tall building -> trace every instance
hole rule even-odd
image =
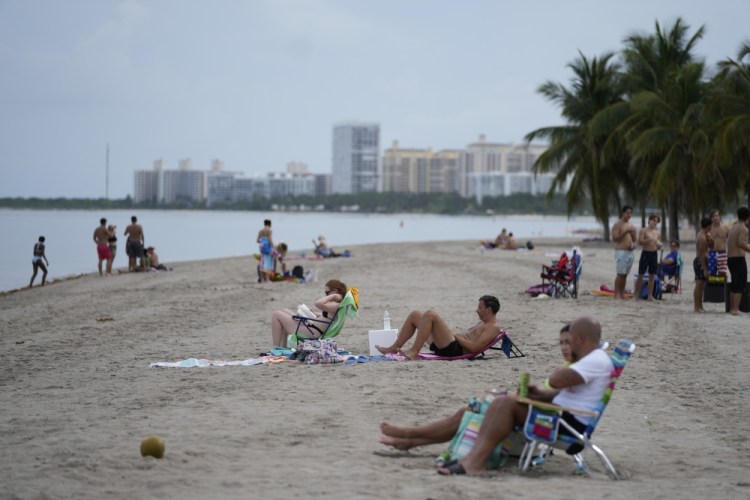
[[[193,171],[191,159],[179,160],[179,170],[166,170],[162,171],[161,194],[160,202],[170,204],[178,202],[199,202],[205,200],[207,192],[206,183],[206,171]]]
[[[362,122],[347,122],[334,125],[333,132],[332,193],[352,194],[377,191],[380,183],[379,176],[379,124]]]
[[[133,201],[136,203],[157,203],[160,198],[160,178],[164,163],[162,159],[154,161],[153,170],[138,170],[134,172],[134,194]]]
[[[382,191],[389,192],[432,193],[441,192],[452,192],[457,191],[457,165],[460,152],[456,150],[445,150],[433,153],[431,149],[405,149],[401,148],[398,141],[394,141],[392,147],[384,151],[382,162]]]
[[[460,181],[459,190],[463,196],[473,196],[472,189],[470,185],[470,179],[476,174],[483,174],[500,173],[505,174],[525,172],[531,172],[534,163],[540,154],[546,150],[547,146],[527,144],[518,145],[487,142],[483,134],[479,136],[479,141],[468,145],[460,155],[458,168]]]

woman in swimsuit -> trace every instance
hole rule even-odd
[[[108,244],[111,256],[107,264],[107,271],[111,274],[112,267],[116,254],[117,248],[116,225],[109,225],[107,229],[108,237]]]
[[[44,286],[48,272],[45,263],[49,267],[49,263],[45,254],[45,237],[40,235],[38,242],[34,245],[32,262],[33,268],[33,273],[31,278],[29,288],[33,287],[33,283],[39,269],[43,270],[43,273],[41,285]]]

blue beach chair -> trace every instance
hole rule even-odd
[[[586,450],[592,450],[600,460],[610,478],[619,479],[619,474],[603,450],[592,441],[591,437],[598,424],[601,417],[609,402],[616,383],[619,379],[636,346],[631,340],[619,340],[610,358],[614,366],[610,383],[596,409],[593,413],[584,412],[592,418],[583,433],[579,433],[560,417],[563,410],[573,413],[585,413],[572,409],[564,409],[556,405],[524,399],[522,402],[529,404],[529,412],[522,431],[527,441],[519,459],[519,467],[524,473],[532,466],[541,466],[555,447],[561,449],[573,457],[580,472],[588,474],[588,469],[582,454]],[[563,425],[568,434],[558,433],[559,425]]]

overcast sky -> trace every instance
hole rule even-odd
[[[110,144],[110,198],[121,198],[133,192],[133,170],[152,168],[153,160],[163,159],[168,168],[176,168],[180,159],[192,158],[194,168],[206,170],[214,157],[224,161],[227,169],[255,173],[285,170],[287,161],[307,162],[313,172],[331,172],[332,124],[350,120],[379,122],[382,150],[398,139],[402,147],[463,148],[484,133],[490,142],[520,143],[532,129],[561,123],[559,111],[535,92],[545,80],[568,82],[571,75],[566,66],[580,51],[589,57],[621,49],[623,37],[634,32],[653,33],[656,20],[668,26],[681,15],[694,31],[704,24],[707,31],[696,52],[711,65],[727,57],[735,57],[741,41],[750,39],[750,0],[494,0],[0,0],[0,196],[104,197],[106,144]]]

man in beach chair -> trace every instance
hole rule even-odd
[[[551,266],[543,265],[541,274],[542,282],[542,289],[549,286],[552,291],[552,296],[555,298],[566,297],[577,298],[578,286],[579,281],[582,270],[582,262],[580,250],[575,246],[570,252],[564,252],[557,261],[553,262]]]
[[[472,360],[484,357],[485,352],[489,350],[498,350],[503,352],[507,358],[512,358],[525,357],[525,355],[512,341],[505,330],[501,328],[495,338],[477,352],[470,352],[455,356],[443,356],[430,352],[420,352],[417,359],[422,360],[439,360],[450,361],[467,359]],[[498,342],[500,342],[500,347],[495,347]]]
[[[460,461],[438,469],[439,473],[444,475],[480,473],[484,471],[486,462],[497,446],[512,434],[516,428],[525,424],[529,411],[529,404],[550,402],[564,409],[558,420],[566,423],[560,433],[570,433],[569,429],[578,434],[585,433],[595,418],[595,414],[603,397],[611,382],[614,366],[609,357],[599,346],[601,338],[601,328],[599,322],[589,317],[581,317],[570,324],[570,348],[576,362],[566,368],[557,368],[550,377],[551,391],[529,385],[527,398],[511,395],[500,396],[491,403],[479,429],[474,446]]]
[[[507,394],[498,396],[489,405],[476,435],[475,443],[463,458],[443,464],[437,471],[443,475],[479,473],[485,471],[488,460],[495,452],[498,446],[525,424],[529,410],[528,405],[536,402],[556,404],[564,410],[558,420],[566,422],[559,434],[574,432],[579,435],[585,434],[594,427],[602,409],[600,405],[602,401],[608,401],[613,379],[619,376],[614,363],[600,347],[601,327],[597,321],[589,317],[581,317],[572,322],[569,329],[570,355],[576,361],[569,366],[556,369],[549,378],[549,383],[553,390],[546,390],[532,385],[528,386],[529,399]],[[450,440],[459,428],[464,409],[453,416],[415,428],[398,428],[390,426],[382,443],[404,450],[414,447]]]
[[[389,347],[375,346],[382,354],[400,353],[412,361],[418,359],[421,350],[425,343],[430,342],[429,349],[439,356],[448,357],[462,356],[467,353],[478,353],[493,339],[497,336],[500,328],[497,322],[497,314],[500,308],[499,300],[495,296],[485,295],[480,298],[476,311],[480,321],[464,333],[454,333],[434,310],[430,310],[423,312],[415,310],[410,313],[401,328],[395,342]],[[408,350],[403,350],[404,345],[413,337],[414,341],[412,348]]]
[[[679,242],[675,240],[671,240],[669,246],[669,253],[661,259],[658,274],[664,283],[663,290],[666,293],[681,293],[681,279],[683,264]]]

